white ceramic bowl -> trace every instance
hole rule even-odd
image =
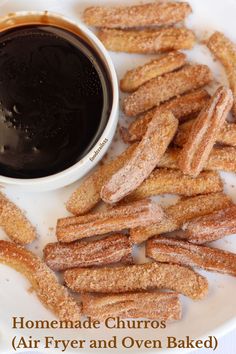
[[[70,167],[63,171],[49,176],[39,178],[27,179],[9,178],[11,177],[0,176],[0,183],[2,184],[22,187],[28,191],[43,191],[55,189],[68,185],[78,180],[88,173],[91,169],[95,167],[107,151],[113,138],[117,125],[118,120],[119,98],[119,93],[117,77],[111,58],[103,45],[95,35],[83,25],[67,18],[61,15],[49,12],[30,12],[22,11],[9,14],[9,15],[0,19],[0,31],[24,24],[46,24],[59,26],[75,33],[82,37],[96,50],[103,62],[107,71],[110,81],[112,89],[112,101],[111,112],[107,123],[97,142],[85,156],[79,161]]]

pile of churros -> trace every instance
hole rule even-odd
[[[82,182],[67,202],[67,209],[74,216],[58,219],[56,233],[58,242],[48,244],[44,249],[44,262],[22,247],[36,238],[35,230],[19,209],[4,196],[0,196],[0,223],[13,242],[0,241],[0,261],[13,267],[25,274],[31,282],[40,299],[62,319],[76,319],[83,315],[102,320],[110,316],[172,320],[178,320],[182,317],[179,293],[195,300],[203,299],[208,293],[208,280],[195,271],[194,267],[236,276],[236,255],[213,247],[207,243],[236,232],[236,206],[223,191],[223,183],[219,171],[236,172],[236,124],[228,120],[230,111],[236,119],[236,46],[221,33],[214,33],[206,43],[212,54],[224,65],[229,81],[229,88],[220,85],[211,96],[205,87],[215,79],[207,65],[187,62],[187,56],[179,50],[192,48],[196,41],[194,33],[183,25],[183,21],[191,12],[191,7],[186,2],[157,2],[141,5],[115,8],[91,7],[85,10],[84,19],[87,25],[99,27],[98,36],[108,50],[142,54],[157,53],[157,58],[127,72],[120,82],[120,89],[128,94],[122,103],[125,116],[134,117],[128,128],[121,129],[121,135],[127,146],[123,153],[111,161],[102,164]],[[181,196],[176,204],[162,208],[153,196],[171,194]],[[145,244],[147,263],[136,264],[133,255],[133,245]],[[58,283],[53,271],[63,272],[66,288]],[[67,292],[66,287],[81,295],[81,304]]]

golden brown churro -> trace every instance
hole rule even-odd
[[[160,115],[154,115],[143,138],[133,153],[129,161],[107,181],[101,190],[101,196],[102,200],[108,203],[114,203],[120,200],[137,188],[151,173],[163,155],[174,136],[177,130],[178,125],[178,121],[176,120],[171,112],[165,112]]]
[[[79,319],[81,314],[81,308],[76,302],[68,293],[65,287],[59,284],[57,279],[53,272],[35,255],[22,247],[10,242],[0,240],[0,263],[7,265],[13,268],[24,275],[28,279],[41,302],[59,317],[60,320],[70,320],[75,321]]]
[[[105,238],[91,242],[87,241],[79,241],[67,244],[57,243],[48,243],[44,249],[44,258],[47,265],[52,269],[56,271],[60,271],[76,267],[84,267],[110,264],[119,262],[128,264],[132,263],[132,248],[128,236],[121,234],[115,234]]]
[[[151,258],[158,262],[171,263],[187,266],[196,267],[202,268],[206,270],[218,272],[231,275],[236,276],[236,254],[214,248],[203,246],[194,245],[188,242],[178,240],[168,237],[156,237],[147,241],[146,248],[146,256]]]
[[[131,318],[146,318],[164,320],[177,320],[181,319],[181,304],[178,297],[178,294],[169,292],[139,292],[135,293],[111,294],[108,295],[86,294],[82,294],[83,314],[93,319],[104,320],[110,317]]]
[[[37,234],[35,229],[30,222],[19,208],[4,195],[0,192],[0,225],[3,229],[9,238],[18,243],[24,245],[33,242],[36,238]]]
[[[200,299],[204,297],[208,290],[208,285],[206,279],[189,268],[173,265],[153,263],[148,263],[136,265],[107,268],[78,268],[65,271],[64,278],[67,286],[76,292],[115,293],[136,291],[154,289],[169,289],[181,293],[194,299]]]
[[[197,119],[195,120],[189,133],[187,141],[184,145],[179,157],[179,165],[181,170],[186,174],[195,177],[199,174],[204,167],[219,133],[231,108],[233,103],[232,91],[221,86],[211,99],[209,103],[202,110]]]
[[[136,91],[127,97],[125,98],[123,107],[124,111],[127,116],[134,116],[146,111],[155,106],[157,106],[161,103],[167,101],[172,98],[192,90],[197,89],[209,83],[212,79],[212,75],[208,67],[204,65],[187,65],[178,70],[153,79],[143,85]]]
[[[216,211],[208,215],[196,218],[184,224],[181,228],[185,231],[186,237],[189,241],[193,243],[200,244],[213,241],[219,239],[223,238],[225,236],[236,233],[236,205],[231,206],[225,209]]]
[[[87,237],[118,231],[135,227],[141,224],[146,225],[152,224],[161,220],[164,216],[162,209],[154,202],[146,199],[121,206],[115,207],[105,212],[88,214],[83,216],[62,218],[58,220],[56,233],[59,241],[64,242],[70,242]]]
[[[214,55],[223,65],[226,71],[230,87],[233,93],[234,98],[233,113],[235,117],[236,115],[236,47],[234,43],[232,42],[220,32],[215,32],[210,38],[207,45],[208,47]]]
[[[184,223],[196,217],[205,215],[217,210],[220,210],[228,207],[232,205],[231,199],[225,195],[221,193],[212,193],[214,194],[202,195],[198,196],[184,199],[169,207],[165,209],[166,218],[159,222],[150,226],[131,229],[130,236],[131,242],[136,244],[141,243],[149,238],[154,235],[166,233],[174,231],[180,229]]]
[[[136,90],[140,86],[146,82],[154,78],[177,69],[181,67],[185,64],[186,60],[186,55],[182,53],[178,52],[171,52],[154,60],[152,60],[145,64],[127,72],[124,77],[120,82],[120,87],[122,91],[127,92],[131,92]]]
[[[185,49],[190,49],[194,46],[195,42],[195,37],[194,33],[190,30],[185,28],[177,28],[171,27],[169,28],[164,28],[152,30],[131,30],[127,31],[123,30],[109,29],[104,28],[99,30],[97,34],[98,37],[103,43],[106,48],[111,51],[133,53],[148,54],[152,54],[171,51]]]
[[[209,101],[210,96],[205,89],[198,89],[198,90],[179,96],[168,101],[164,103],[159,106],[154,108],[143,114],[131,123],[126,131],[122,132],[124,140],[129,143],[134,141],[141,140],[142,136],[145,134],[148,124],[152,118],[155,112],[161,113],[168,110],[172,112],[175,117],[181,122],[188,118],[190,114],[198,113]]]
[[[191,12],[191,8],[189,4],[185,2],[157,2],[131,6],[107,7],[97,6],[89,7],[85,9],[83,17],[86,24],[91,26],[111,28],[126,28],[150,26],[156,26],[171,25],[183,21]]]

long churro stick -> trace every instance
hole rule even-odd
[[[104,28],[99,30],[97,34],[99,39],[101,40],[106,48],[111,51],[133,53],[148,54],[152,54],[171,51],[185,49],[190,49],[194,46],[195,42],[195,37],[194,33],[190,30],[185,28],[179,28],[169,27],[171,28],[166,28],[151,30],[137,30],[133,31],[131,30],[127,31],[123,30],[109,29]]]
[[[93,319],[104,320],[109,317],[130,318],[146,318],[164,320],[179,320],[181,317],[181,304],[178,297],[178,294],[170,292],[138,292],[134,293],[112,294],[107,295],[87,294],[82,294],[83,314]]]
[[[231,275],[236,276],[236,254],[218,249],[210,247],[194,245],[188,242],[182,241],[167,237],[156,237],[147,241],[146,248],[146,256],[149,257],[158,262],[160,262],[183,265],[184,266],[197,267],[202,268],[206,270],[218,272]]]
[[[212,79],[212,75],[208,67],[204,65],[187,65],[177,71],[169,73],[151,80],[139,87],[139,89],[127,97],[125,98],[123,106],[125,114],[128,116],[134,116],[146,111],[172,98],[180,95],[192,90],[197,89],[209,83]]]
[[[194,299],[200,299],[204,297],[208,290],[208,285],[206,279],[189,268],[183,267],[176,265],[172,265],[152,263],[108,268],[78,268],[65,271],[64,278],[66,285],[74,291],[83,293],[86,292],[115,293],[135,291],[154,289],[169,289],[181,293]]]
[[[130,6],[105,7],[99,6],[88,7],[84,12],[83,17],[87,25],[99,27],[114,28],[130,28],[134,27],[155,26],[171,25],[183,21],[191,12],[191,8],[189,4],[185,2],[172,2],[168,3],[162,2],[160,2]]]
[[[30,282],[38,297],[42,303],[58,316],[60,320],[70,320],[75,321],[79,319],[81,314],[81,308],[76,302],[68,293],[65,287],[59,284],[57,279],[53,272],[35,255],[22,247],[10,242],[0,240],[0,263],[7,265],[13,268],[24,275]]]
[[[166,218],[159,222],[150,226],[131,229],[130,236],[131,242],[136,244],[141,243],[149,238],[154,235],[166,233],[174,231],[180,229],[184,223],[196,217],[201,216],[212,213],[214,211],[223,209],[228,207],[232,205],[231,200],[225,195],[221,193],[214,193],[207,195],[202,195],[181,200],[175,204],[165,209]]]

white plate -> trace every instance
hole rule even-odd
[[[236,327],[236,280],[232,277],[203,272],[209,279],[210,287],[209,294],[205,300],[194,302],[183,297],[181,299],[183,303],[183,319],[178,322],[169,324],[165,330],[109,330],[103,328],[99,330],[67,330],[62,331],[52,330],[48,331],[38,330],[12,330],[11,325],[11,318],[22,316],[26,319],[54,319],[53,315],[43,307],[34,294],[28,292],[29,284],[22,276],[10,268],[0,265],[0,353],[12,353],[11,340],[15,335],[27,338],[31,335],[36,339],[42,339],[46,335],[50,335],[56,338],[107,339],[117,335],[118,341],[124,336],[129,336],[139,339],[162,339],[164,344],[166,336],[174,336],[180,339],[188,335],[192,338],[201,338],[210,335],[220,336]],[[41,257],[43,246],[47,243],[55,240],[55,226],[57,218],[66,215],[64,204],[78,183],[57,191],[44,193],[26,194],[19,189],[10,188],[6,190],[7,194],[20,206],[27,211],[28,216],[37,227],[39,238],[30,248]],[[236,42],[235,23],[236,0],[189,0],[193,8],[193,12],[188,21],[188,26],[194,29],[200,38],[206,37],[214,30],[221,30]],[[59,12],[79,20],[82,11],[87,5],[98,4],[97,0],[50,0],[40,1],[24,0],[18,1],[7,1],[0,8],[1,15],[18,10],[49,10]],[[213,61],[207,49],[201,45],[197,45],[195,49],[189,53],[189,59],[208,64],[214,72],[218,80],[225,83],[226,79],[222,67],[217,63]],[[146,61],[147,56],[137,55],[117,54],[113,53],[112,55],[119,78],[128,69]],[[236,179],[234,174],[221,173],[225,183],[225,191],[236,201]],[[234,236],[230,236],[216,243],[222,249],[236,252],[236,241]],[[114,155],[120,151],[121,145],[114,142],[110,155]],[[88,348],[81,350],[67,350],[66,354],[71,354],[75,352],[92,353]],[[119,0],[107,1],[98,3],[120,4]],[[161,198],[162,203],[170,202],[170,198]],[[135,0],[129,1],[122,0],[123,3],[135,3]],[[38,351],[46,353],[41,345]],[[122,124],[126,125],[125,119],[121,117]],[[7,239],[2,232],[0,238]],[[150,354],[158,351],[149,349]],[[121,348],[115,352],[120,352],[125,350]],[[26,354],[28,350],[20,350]],[[50,353],[58,352],[51,349]],[[132,351],[137,352],[136,348]],[[158,349],[159,353],[163,351]],[[140,353],[144,351],[140,349]]]

